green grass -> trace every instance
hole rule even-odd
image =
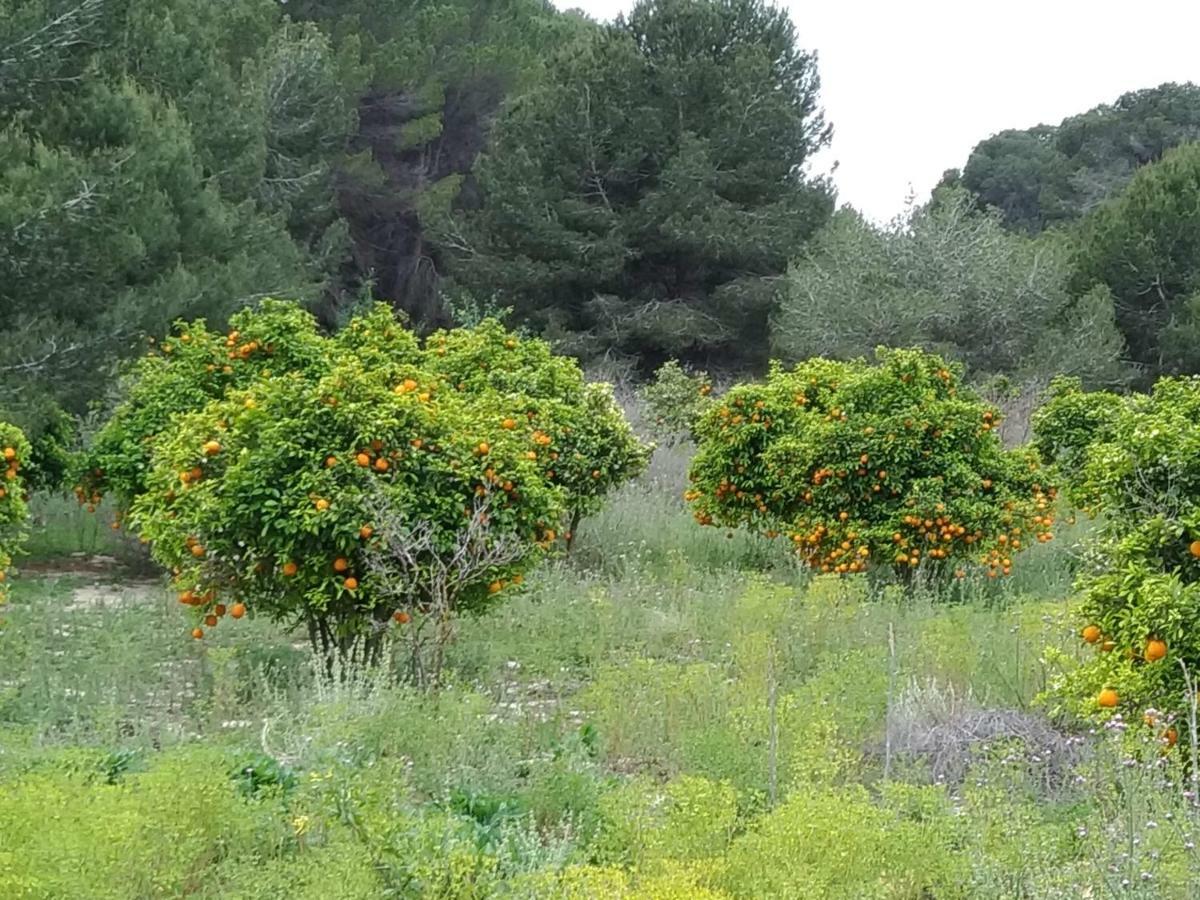
[[[1138,731],[1098,735],[1047,720],[1038,699],[1054,669],[1082,653],[1070,617],[1070,577],[1086,522],[1029,552],[1004,586],[970,582],[943,596],[870,586],[865,579],[811,579],[796,569],[783,544],[696,527],[678,501],[680,468],[670,455],[580,531],[572,557],[543,567],[517,596],[487,616],[463,621],[450,654],[451,685],[433,696],[397,686],[384,669],[333,681],[316,676],[299,636],[256,618],[225,622],[199,642],[187,637],[192,622],[161,580],[81,573],[16,577],[0,643],[0,897],[267,897],[791,898],[1191,897],[1200,892],[1200,862],[1189,848],[1198,820],[1179,789],[1181,771]],[[117,539],[45,498],[35,554],[112,552]],[[957,738],[1006,716],[1026,729],[972,744]]]

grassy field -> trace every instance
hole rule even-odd
[[[546,898],[805,898],[1194,897],[1200,895],[1200,863],[1192,844],[1198,817],[1184,792],[1183,771],[1136,722],[1094,732],[1057,719],[1039,696],[1081,652],[1070,614],[1070,582],[1083,523],[1029,552],[1002,587],[970,583],[943,597],[872,588],[864,579],[811,579],[796,568],[784,545],[695,526],[679,501],[681,454],[668,452],[582,531],[571,556],[542,568],[521,594],[487,617],[463,622],[451,655],[452,684],[433,696],[394,685],[386,670],[317,677],[302,637],[253,617],[224,624],[203,641],[190,640],[187,613],[100,513],[92,517],[57,499],[38,498],[36,532],[0,635],[0,897],[77,898],[226,897],[236,898],[501,897]]]

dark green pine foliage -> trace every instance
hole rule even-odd
[[[1108,288],[1114,298],[1117,323],[1124,336],[1132,360],[1142,368],[1143,383],[1148,385],[1161,375],[1200,372],[1200,145],[1192,144],[1168,152],[1162,161],[1139,170],[1121,194],[1095,211],[1081,225],[1073,289],[1080,293],[1100,284]]]
[[[1160,159],[1171,148],[1200,138],[1200,86],[1168,83],[1155,88],[1129,92],[1117,100],[1064,120],[1059,126],[1040,125],[1029,129],[1004,131],[977,144],[961,173],[950,171],[943,182],[958,183],[972,192],[981,205],[999,209],[1008,228],[1034,233],[1055,225],[1075,221],[1126,185],[1139,167]]]
[[[439,290],[446,248],[429,233],[429,222],[444,219],[451,207],[477,204],[471,173],[504,97],[537,81],[545,58],[579,32],[597,27],[578,17],[560,14],[545,0],[389,0],[299,0],[288,5],[290,15],[317,23],[333,42],[343,83],[354,88],[357,127],[337,161],[336,205],[348,228],[353,247],[353,265],[344,275],[342,296],[357,295],[367,283],[376,298],[387,300],[419,327],[427,329],[451,323]],[[328,321],[343,319],[353,304],[325,309]]]
[[[779,277],[786,270],[788,257],[830,214],[833,200],[827,183],[806,177],[804,165],[831,137],[819,107],[816,58],[798,46],[794,27],[785,13],[757,0],[648,0],[611,26],[586,34],[550,59],[542,83],[507,106],[477,171],[480,208],[445,217],[437,236],[451,250],[452,290],[469,294],[478,302],[512,308],[518,318],[584,356],[614,351],[635,356],[651,367],[668,356],[733,365],[762,365],[768,352],[767,329]]]
[[[104,394],[117,361],[179,316],[219,318],[267,293],[304,298],[317,294],[325,277],[318,249],[336,257],[337,225],[329,211],[330,170],[323,159],[331,142],[343,141],[353,121],[336,91],[327,43],[314,29],[284,28],[277,3],[267,0],[196,3],[179,0],[0,0],[0,334],[0,412],[28,427],[36,447],[40,431],[61,432],[60,408],[78,413]]]

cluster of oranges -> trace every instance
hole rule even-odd
[[[914,568],[920,565],[923,557],[935,560],[946,560],[954,553],[953,542],[958,541],[969,546],[983,539],[983,534],[980,530],[970,531],[961,524],[944,515],[938,515],[945,511],[945,505],[938,502],[932,516],[925,518],[915,515],[905,515],[902,520],[903,525],[913,529],[913,533],[906,535],[899,531],[893,533],[892,539],[896,552],[893,560],[896,565]],[[1006,557],[1003,561],[1005,575],[1009,573],[1010,562]],[[956,577],[965,577],[965,572],[960,569],[955,572]]]
[[[237,602],[228,607],[222,603],[214,603],[215,596],[212,591],[201,593],[194,590],[185,590],[179,594],[178,599],[181,604],[194,607],[208,607],[209,611],[205,616],[203,621],[205,626],[209,628],[216,627],[221,619],[228,615],[235,619],[240,619],[246,614],[246,608],[243,603]],[[197,625],[191,632],[193,638],[198,639],[203,638],[205,631]]]
[[[490,582],[487,588],[489,595],[494,595],[498,594],[510,585],[515,586],[519,586],[523,581],[523,576],[519,573],[514,575],[507,581],[499,579]]]
[[[432,389],[421,390],[418,382],[411,378],[406,378],[393,389],[394,393],[400,396],[416,392],[418,401],[422,403],[428,403],[432,397]]]
[[[250,340],[243,343],[239,343],[241,335],[237,330],[231,330],[226,339],[227,355],[228,359],[233,360],[237,359],[246,360],[257,351],[262,350],[269,355],[272,351],[271,347],[261,345],[257,340]],[[188,334],[182,334],[180,340],[186,343],[191,339]]]
[[[865,571],[871,550],[865,543],[861,543],[856,532],[850,531],[839,541],[824,525],[818,524],[808,533],[792,533],[791,538],[798,554],[811,567],[825,573],[850,574]]]
[[[354,457],[355,464],[362,468],[368,468],[380,473],[385,473],[389,471],[392,465],[402,457],[402,452],[395,449],[387,450],[381,440],[376,439],[371,442],[369,447],[360,448]],[[334,456],[328,456],[325,461],[325,467],[331,468],[337,465],[339,460]],[[423,446],[423,442],[415,445],[418,449]]]
[[[1168,651],[1167,644],[1158,637],[1151,636],[1147,638],[1140,654],[1133,648],[1129,648],[1125,653],[1132,659],[1140,658],[1147,662],[1156,662],[1166,658]],[[1087,643],[1096,647],[1102,652],[1112,652],[1116,647],[1116,642],[1106,637],[1100,627],[1095,624],[1090,624],[1081,629],[1081,637]]]
[[[756,400],[750,407],[746,407],[746,401],[740,397],[736,397],[731,404],[740,411],[735,412],[727,406],[723,406],[718,409],[718,414],[723,421],[721,426],[723,430],[748,422],[754,424],[760,424],[765,428],[770,428],[774,421],[769,416],[763,412],[765,405],[764,400]],[[747,415],[747,410],[751,410]]]
[[[748,495],[735,484],[727,479],[722,479],[715,491],[715,497],[718,502],[745,502]],[[768,510],[761,493],[754,493],[753,495],[749,495],[755,509],[762,514],[766,514]],[[685,491],[685,499],[691,502],[699,497],[700,493],[694,490]]]
[[[102,500],[102,496],[100,492],[94,488],[89,493],[82,483],[74,486],[73,491],[74,495],[81,506],[86,506],[88,512],[94,512]],[[96,469],[91,473],[97,484],[103,475],[102,470]]]
[[[1168,647],[1165,641],[1158,637],[1152,635],[1145,640],[1140,652],[1131,646],[1124,651],[1130,659],[1140,659],[1148,663],[1154,663],[1165,659],[1168,654]],[[1100,626],[1093,623],[1082,628],[1080,634],[1085,643],[1095,646],[1100,652],[1109,653],[1116,649],[1116,642],[1104,634]],[[1109,686],[1099,692],[1096,699],[1098,706],[1105,708],[1112,708],[1118,705],[1120,697],[1117,691]],[[1175,739],[1171,736],[1167,745],[1174,745]],[[1150,720],[1147,724],[1154,725]]]

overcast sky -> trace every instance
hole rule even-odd
[[[1200,0],[1005,0],[911,0],[904,2],[833,0],[818,2],[781,2],[791,13],[802,46],[818,51],[824,110],[835,131],[831,149],[815,162],[817,171],[828,171],[835,160],[840,201],[857,207],[873,219],[886,220],[902,211],[911,192],[922,200],[947,168],[961,167],[976,142],[1002,129],[1060,122],[1064,117],[1116,99],[1121,93],[1170,81],[1200,81]],[[631,8],[631,0],[554,0],[560,8],[578,8],[601,20]]]

